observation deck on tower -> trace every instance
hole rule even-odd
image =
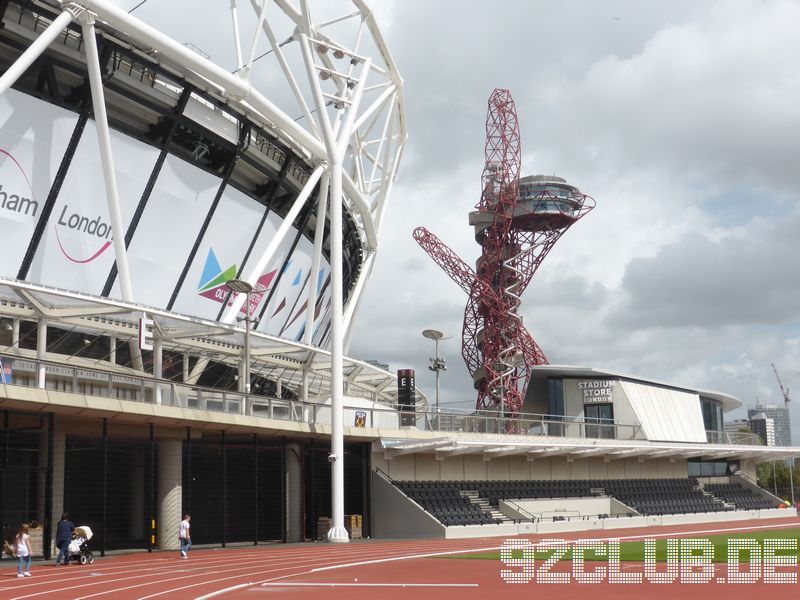
[[[532,175],[519,179],[519,200],[513,209],[512,220],[513,228],[524,231],[535,232],[547,229],[551,230],[566,229],[582,216],[584,203],[586,198],[576,187],[569,184],[565,179],[552,175]],[[495,212],[474,211],[469,214],[469,224],[473,226],[476,242],[482,243],[484,231],[494,222]]]

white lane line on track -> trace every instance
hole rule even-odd
[[[174,588],[138,598],[137,600],[147,600],[151,598],[177,592],[196,587],[207,585],[251,575],[264,575],[264,570],[257,573],[244,574],[207,581],[205,581],[182,587]],[[312,570],[305,570],[278,576],[248,584],[251,586],[270,582],[297,576],[310,574]],[[241,583],[237,585],[213,591],[197,597],[197,600],[211,598],[241,588]],[[279,569],[274,569],[272,572],[287,570],[291,568],[301,568],[320,564],[321,561],[317,561],[291,567],[286,567]],[[336,548],[335,553],[341,555],[352,555],[353,551],[340,546]],[[470,552],[478,550],[467,548],[462,551]],[[385,553],[391,551],[391,547],[382,549]],[[329,560],[336,557],[330,555],[323,558]],[[364,547],[365,553],[373,549]],[[436,546],[441,545],[437,542]],[[431,546],[428,542],[427,546]]]
[[[790,521],[790,523],[732,528],[702,529],[690,531],[669,532],[637,535],[600,538],[588,538],[592,539],[607,540],[613,539],[626,540],[643,539],[655,537],[665,537],[685,535],[692,535],[696,537],[710,533],[738,532],[768,529],[776,529],[798,527],[799,523]],[[403,556],[350,563],[312,569],[308,571],[278,576],[255,583],[250,585],[257,585],[309,574],[316,572],[352,566],[360,566],[366,564],[374,564],[396,560],[405,560],[413,558],[421,558],[462,553],[466,554],[487,550],[485,549],[474,549],[464,548],[456,551],[438,552]],[[197,597],[194,600],[205,600],[240,588],[240,585],[235,588],[226,588]],[[488,550],[498,550],[501,546],[493,546]],[[546,534],[545,537],[551,537],[556,534]],[[143,597],[138,600],[145,600]]]
[[[316,587],[353,587],[357,588],[362,587],[384,587],[415,588],[464,588],[469,587],[478,588],[480,584],[474,583],[359,583],[339,582],[325,583],[327,582],[291,583],[288,582],[284,583],[270,583],[260,584],[262,588],[272,587],[279,588],[293,587],[293,588]]]
[[[254,583],[244,583],[246,584],[241,584],[213,592],[202,597],[204,598],[212,598],[221,595],[225,593],[252,586]]]
[[[123,581],[163,575],[166,579],[159,579],[146,582],[140,585],[155,585],[175,581],[175,569],[164,570],[164,568],[155,568],[151,569],[140,569],[128,571],[129,576],[117,577],[126,573],[116,573],[112,579],[102,579],[86,577],[92,582],[81,583],[76,579],[69,579],[62,582],[70,586],[56,589],[49,589],[44,591],[16,597],[15,600],[51,594],[66,593],[70,590],[87,588],[95,586],[100,586]],[[266,560],[256,560],[255,557],[246,562],[239,559],[218,562],[207,565],[199,565],[193,569],[187,568],[181,569],[188,575],[176,579],[184,579],[208,573],[210,568],[225,567],[226,563],[240,565],[245,564],[245,568],[261,568],[278,564],[286,564],[287,560],[282,560],[276,556],[271,556]],[[13,589],[19,592],[24,590],[22,585]],[[227,568],[216,572],[229,572],[234,569]],[[110,592],[104,591],[91,596],[108,594]],[[27,587],[35,587],[35,582],[31,582]],[[129,575],[138,571],[138,575]],[[181,563],[182,567],[187,563]]]
[[[314,564],[313,562],[302,564],[302,561],[311,559],[315,561],[317,566],[326,562],[333,562],[344,554],[351,558],[357,558],[357,554],[368,554],[374,558],[377,550],[390,554],[412,551],[408,558],[423,557],[427,555],[436,555],[441,553],[436,552],[422,553],[413,553],[413,550],[422,550],[426,548],[441,548],[443,540],[428,540],[421,543],[381,543],[357,545],[350,546],[346,549],[329,549],[325,547],[310,548],[306,546],[281,547],[264,548],[232,549],[225,562],[231,561],[240,565],[243,559],[250,564],[245,568],[255,568],[257,563],[261,564],[262,569],[256,573],[242,573],[238,575],[199,583],[144,597],[146,598],[162,595],[171,591],[177,591],[201,585],[207,585],[232,579],[264,574],[263,566],[271,560],[279,560],[284,567],[271,572],[290,569],[299,569]],[[650,537],[664,537],[686,535],[699,536],[710,533],[748,531],[794,527],[799,524],[794,522],[783,524],[739,527],[735,528],[701,529],[687,531],[660,533],[650,533],[641,535],[612,537],[610,536],[604,539],[642,539]],[[120,570],[125,569],[128,573],[145,571],[150,572],[140,576],[156,575],[153,571],[169,569],[169,579],[150,582],[130,587],[140,587],[166,583],[173,580],[174,572],[174,561],[168,558],[155,558],[160,565],[146,569],[130,570],[131,560],[121,564],[114,560],[110,561],[104,566],[104,570],[112,566]],[[213,557],[204,552],[192,563],[211,563],[207,567],[219,567],[220,565],[216,560],[221,554]],[[481,540],[461,540],[465,547],[447,553],[467,553],[481,551],[482,548],[467,547],[469,544],[481,541],[485,543],[491,540]],[[296,573],[279,576],[256,583],[263,583],[306,574],[310,571],[301,571]],[[153,559],[132,562],[153,565]],[[58,590],[49,590],[48,593],[55,593],[75,588],[71,587]],[[333,565],[334,568],[343,568],[350,565],[346,564]],[[42,592],[22,597],[40,596],[46,592]],[[17,586],[10,588],[18,592],[24,591]],[[92,577],[93,582],[100,584],[99,578]],[[94,595],[101,596],[112,592],[102,592]],[[384,558],[380,560],[367,562],[383,562]],[[135,577],[128,577],[124,579],[135,579]],[[68,583],[77,583],[74,579]],[[113,583],[106,580],[101,583]],[[298,559],[292,562],[289,558]],[[500,546],[492,546],[493,550]],[[113,575],[121,575],[124,573],[116,573]],[[212,597],[210,594],[202,597]],[[457,540],[450,541],[458,543]]]
[[[607,542],[611,540],[628,541],[653,538],[672,537],[679,537],[683,535],[692,535],[696,537],[703,534],[716,533],[737,532],[767,529],[792,528],[799,527],[799,522],[780,525],[730,528],[662,533],[657,533],[626,536],[593,537],[589,536],[581,539],[588,539]],[[427,558],[459,554],[467,554],[477,552],[484,552],[500,550],[503,546],[494,546],[471,550],[457,550],[391,557],[329,566],[312,569],[312,572],[317,572],[360,566],[420,558]],[[551,533],[548,537],[557,538],[558,533]]]
[[[340,555],[352,555],[354,552],[352,548],[337,547],[332,549],[323,556],[309,557],[300,555],[299,559],[308,561],[313,558],[312,562],[287,566],[285,560],[281,561],[282,567],[268,572],[275,572],[301,568],[342,559]],[[204,581],[181,587],[173,588],[138,598],[143,600],[192,588],[245,577],[262,575],[266,572],[261,568],[259,571],[235,575],[214,580]],[[377,548],[366,546],[360,546],[354,553],[365,555],[374,555]],[[380,548],[380,552],[393,553],[399,551],[388,543]],[[212,597],[224,592],[239,588],[240,584],[232,587],[216,591],[205,597]],[[151,582],[117,589],[120,591],[162,582]],[[440,545],[437,543],[426,542],[422,544],[413,544],[413,546],[421,548]],[[279,576],[273,579],[278,579],[293,576],[294,572],[287,575]],[[224,572],[229,572],[236,569],[229,569]],[[82,600],[91,596],[87,596],[77,600]],[[302,574],[310,571],[301,571]],[[103,595],[99,593],[92,596]],[[173,578],[166,581],[174,581]],[[261,583],[270,579],[255,583]]]
[[[299,569],[308,565],[302,562],[309,560],[308,553],[303,553],[301,547],[296,547],[294,552],[286,552],[286,548],[282,547],[266,553],[250,551],[246,554],[234,552],[226,556],[222,554],[215,556],[205,554],[191,561],[197,567],[192,567],[181,561],[181,572],[190,573],[184,579],[198,575],[192,571],[208,572],[208,568],[218,568],[227,564],[234,565],[246,564],[245,568],[261,566],[256,575],[263,574],[263,567],[279,564],[286,568],[287,563]],[[144,569],[140,568],[128,569],[111,574],[115,579],[107,579],[101,580],[88,574],[63,581],[71,586],[16,597],[17,599],[34,597],[52,593],[64,592],[78,588],[84,588],[163,574],[167,579],[151,581],[121,589],[140,587],[174,581],[175,565],[177,561],[170,560],[157,566]],[[339,559],[331,555],[352,554],[352,549],[328,548],[320,547],[317,559]],[[27,578],[28,585],[10,588],[20,593],[26,588],[33,588],[48,582],[40,581],[33,582]],[[395,552],[391,544],[381,544],[380,550]],[[362,546],[357,549],[363,553],[372,552],[374,547]],[[430,547],[431,543],[427,542],[423,544],[416,543],[412,545],[419,548]],[[247,577],[248,573],[243,573],[234,577],[224,578]],[[91,596],[101,596],[109,592],[100,592]],[[80,584],[82,578],[92,582]],[[149,561],[137,561],[147,565]],[[218,572],[229,572],[233,569],[227,570]],[[130,576],[119,577],[126,574]]]

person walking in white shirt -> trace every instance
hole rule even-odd
[[[188,552],[191,547],[190,522],[191,518],[190,515],[186,514],[180,524],[179,529],[180,553],[182,559],[188,559]]]
[[[15,552],[18,559],[18,578],[26,577],[31,577],[30,568],[32,552],[30,542],[29,527],[27,523],[23,523],[15,539]]]

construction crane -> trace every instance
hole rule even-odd
[[[787,409],[790,402],[790,391],[788,387],[784,387],[774,363],[771,363],[774,372],[780,388],[784,400],[785,406]]]

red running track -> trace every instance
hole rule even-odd
[[[662,598],[752,600],[753,594],[769,594],[769,600],[800,597],[800,584],[747,584],[719,583],[658,585],[653,583],[587,584],[505,583],[499,573],[505,567],[497,560],[441,560],[450,554],[499,548],[503,537],[465,540],[366,541],[340,545],[317,543],[191,551],[189,560],[180,560],[176,552],[140,553],[97,558],[93,565],[60,567],[34,562],[31,578],[16,579],[16,562],[0,568],[0,598],[10,600],[55,598],[61,599],[172,599],[221,597],[227,599],[257,598],[263,594],[291,598],[372,599],[416,598],[457,599],[486,598],[510,600],[547,592],[560,600],[585,597],[658,600]],[[545,538],[588,539],[663,537],[674,538],[800,526],[800,519],[741,522],[585,532],[526,537],[533,540]],[[640,564],[622,564],[622,573],[643,572]],[[725,565],[716,565],[715,578],[724,576]],[[569,572],[570,563],[561,563],[555,570]]]

